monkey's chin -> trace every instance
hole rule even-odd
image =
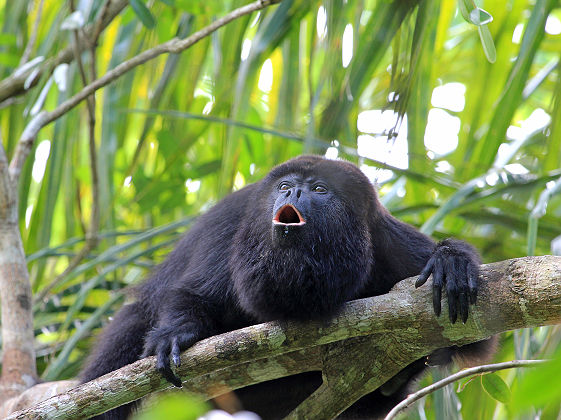
[[[301,243],[304,238],[304,231],[305,223],[301,224],[291,224],[277,223],[273,222],[272,227],[272,240],[273,244],[282,247],[288,247],[296,245]]]

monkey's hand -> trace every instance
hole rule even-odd
[[[432,255],[416,281],[415,286],[419,287],[424,284],[432,272],[433,282],[433,308],[438,317],[441,312],[441,300],[442,290],[445,285],[448,302],[449,316],[451,322],[455,323],[459,314],[463,323],[467,322],[469,304],[475,304],[477,296],[478,281],[480,259],[475,249],[465,242],[452,239],[446,239],[437,244]]]
[[[196,329],[189,324],[180,326],[174,325],[160,326],[149,332],[145,341],[143,356],[156,355],[157,359],[156,368],[166,380],[177,387],[182,387],[182,382],[180,378],[175,375],[170,366],[170,357],[175,367],[179,367],[181,363],[180,358],[180,353],[191,346],[200,339],[196,333]]]

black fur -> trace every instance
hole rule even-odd
[[[139,289],[136,303],[124,307],[105,331],[82,376],[84,383],[136,360],[143,355],[157,355],[157,368],[171,383],[180,386],[181,382],[171,371],[170,362],[178,365],[180,352],[203,338],[253,324],[274,319],[289,320],[323,319],[334,316],[347,300],[387,293],[400,280],[421,273],[418,283],[422,285],[433,272],[433,301],[436,314],[440,315],[440,299],[443,288],[448,297],[450,320],[455,323],[458,314],[464,322],[467,317],[469,303],[475,303],[479,257],[471,245],[455,240],[446,240],[438,244],[412,227],[395,219],[382,207],[370,182],[356,166],[346,162],[329,160],[315,156],[302,156],[274,168],[266,178],[228,196],[202,216],[148,280]],[[282,416],[313,391],[321,379],[320,374],[308,373],[252,386],[237,392],[244,406],[266,418]],[[386,411],[403,396],[410,381],[425,368],[424,360],[419,360],[411,364],[379,390],[361,399],[343,415],[354,418],[371,417]],[[434,353],[433,362],[448,362],[453,354],[461,350],[454,348]],[[130,406],[106,413],[104,419],[124,419],[130,410]],[[490,352],[485,344],[469,350],[478,354]]]

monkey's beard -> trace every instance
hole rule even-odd
[[[244,232],[237,232],[235,248],[239,252],[234,252],[230,261],[234,290],[243,309],[261,322],[277,319],[288,320],[326,319],[337,314],[343,303],[356,297],[364,286],[371,270],[372,252],[371,243],[367,229],[360,226],[349,226],[340,220],[333,224],[324,224],[316,226],[309,222],[295,231],[282,241],[275,241],[275,235],[266,237],[262,234],[257,234],[258,228],[250,229]]]

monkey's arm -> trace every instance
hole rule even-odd
[[[176,288],[171,290],[164,302],[165,307],[161,311],[157,326],[148,333],[146,337],[143,356],[157,355],[157,369],[169,382],[178,387],[182,387],[182,381],[171,371],[170,359],[176,367],[180,366],[180,353],[202,339],[217,334],[217,319],[219,312],[216,305],[207,298],[196,295],[187,290]]]
[[[416,287],[423,285],[432,273],[433,304],[435,313],[440,316],[441,310],[441,297],[444,290],[448,299],[449,316],[452,323],[456,321],[459,315],[463,322],[467,321],[469,305],[475,303],[477,294],[477,282],[481,260],[476,250],[469,244],[460,240],[448,239],[436,243],[428,236],[409,225],[386,213],[383,218],[371,227],[373,233],[374,249],[378,251],[375,260],[378,265],[377,276],[386,284],[384,293],[399,281],[410,276],[419,275]],[[392,273],[393,278],[384,278],[385,273]]]

